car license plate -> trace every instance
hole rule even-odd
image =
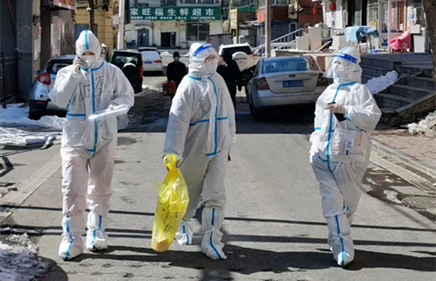
[[[152,64],[152,62],[150,61],[145,61],[144,64]]]
[[[283,88],[299,87],[303,87],[304,86],[304,82],[301,80],[295,80],[291,81],[283,81]]]

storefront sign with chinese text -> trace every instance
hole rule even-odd
[[[202,7],[198,8],[194,7],[135,7],[130,9],[130,16],[131,20],[148,20],[161,21],[182,20],[186,21],[209,20],[221,20],[221,12],[220,7]]]

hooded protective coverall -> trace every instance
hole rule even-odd
[[[201,246],[202,252],[212,259],[226,259],[223,249],[224,245],[221,241],[222,235],[220,229],[224,220],[224,206],[226,202],[225,188],[224,184],[229,151],[231,146],[235,141],[235,114],[231,98],[226,85],[222,77],[216,73],[218,55],[210,44],[193,43],[190,49],[190,56],[189,73],[182,81],[173,100],[166,135],[164,154],[175,154],[180,161],[180,168],[188,187],[190,201],[185,215],[179,227],[176,237],[179,244],[192,244],[192,234],[187,221],[193,217],[200,204],[204,205],[202,216],[202,230],[204,234]]]
[[[83,214],[88,204],[90,212],[88,216],[86,246],[89,250],[101,250],[107,248],[107,236],[105,232],[110,200],[112,193],[111,183],[114,167],[114,158],[117,141],[117,117],[111,117],[89,121],[89,116],[112,105],[126,105],[130,107],[134,104],[134,94],[131,85],[120,69],[100,59],[100,43],[94,34],[90,31],[83,31],[76,42],[76,54],[79,58],[86,52],[92,51],[96,56],[94,62],[77,72],[73,72],[73,66],[65,67],[58,72],[54,87],[49,94],[52,101],[59,106],[68,108],[67,119],[63,131],[61,151],[63,180],[62,181],[63,205],[63,231],[62,240],[59,250],[59,257],[66,259],[71,259],[81,254],[84,247],[81,236],[85,231],[85,222]]]
[[[360,188],[362,179],[368,166],[371,149],[370,135],[374,130],[380,118],[381,113],[375,101],[364,84],[360,83],[362,70],[358,64],[360,60],[360,55],[357,49],[353,47],[347,47],[334,55],[331,66],[325,74],[332,74],[334,81],[317,100],[315,116],[315,131],[311,137],[312,146],[310,155],[312,167],[316,177],[320,184],[320,190],[322,201],[323,214],[327,221],[329,234],[328,242],[338,265],[344,266],[354,260],[354,248],[352,239],[350,235],[350,228],[353,215],[356,210],[361,194]],[[343,121],[340,114],[336,114],[326,108],[329,103],[331,107],[339,106],[343,114]]]

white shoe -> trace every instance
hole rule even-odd
[[[191,245],[193,236],[191,228],[189,226],[188,222],[182,220],[178,227],[178,229],[176,233],[175,238],[177,241],[179,245]]]
[[[345,215],[339,215],[327,219],[328,229],[329,227],[329,244],[333,253],[334,258],[339,266],[343,267],[352,262],[354,259],[355,252],[354,249],[353,241],[350,234],[350,228],[348,220]]]
[[[224,220],[224,211],[217,209],[204,207],[202,215],[202,231],[204,232],[204,236],[201,245],[201,250],[205,255],[214,260],[223,260],[227,259],[227,258],[223,251],[225,244],[221,242],[223,234],[220,230]]]
[[[339,266],[344,267],[350,263],[354,260],[354,256],[355,254],[352,240],[350,235],[348,235],[343,237],[339,236],[338,236],[337,240],[333,243],[332,248],[333,255]],[[350,242],[351,239],[351,244]]]
[[[95,229],[97,230],[89,230],[87,231],[86,242],[86,247],[89,251],[93,251],[93,252],[105,250],[108,248],[107,241],[108,238],[106,233],[99,229]]]
[[[61,243],[59,249],[59,257],[60,257],[65,260],[69,260],[74,258],[82,254],[84,249],[83,241],[81,236],[76,234],[67,233],[63,233]]]
[[[225,260],[228,258],[227,257],[223,251],[223,247],[226,245],[220,241],[222,237],[222,233],[221,232],[216,230],[217,229],[210,229],[212,230],[206,232],[201,245],[201,252],[203,253],[210,258],[214,260]]]

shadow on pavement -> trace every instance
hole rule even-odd
[[[419,271],[436,272],[436,261],[434,257],[419,257],[396,254],[392,254],[377,252],[360,250],[356,250],[355,259],[353,263],[346,267],[347,270],[355,271],[360,270],[366,268],[386,268],[405,269]]]
[[[257,235],[245,235],[241,234],[235,235],[226,233],[223,228],[224,236],[222,241],[226,243],[239,242],[279,243],[288,244],[292,243],[301,244],[326,244],[326,238],[320,238],[296,236],[279,236]],[[52,226],[44,227],[20,225],[12,225],[2,224],[2,234],[19,234],[26,233],[30,236],[54,236],[61,235],[62,230],[61,226]],[[403,247],[436,247],[436,243],[414,242],[391,241],[375,240],[354,240],[354,245],[359,246],[380,246]],[[150,239],[152,234],[151,230],[125,229],[120,229],[108,228],[107,232],[110,238]]]
[[[72,261],[79,262],[88,259],[113,260],[133,261],[138,262],[156,262],[169,263],[169,266],[195,269],[204,271],[203,280],[211,280],[206,276],[224,279],[230,277],[230,273],[233,272],[248,275],[259,272],[270,272],[279,273],[321,269],[325,269],[337,266],[330,252],[326,249],[318,249],[318,251],[298,252],[279,252],[242,247],[234,245],[228,245],[224,248],[228,258],[226,261],[214,261],[209,259],[199,252],[170,251],[163,253],[157,253],[150,249],[146,248],[123,246],[112,246],[110,252],[106,252],[100,255],[88,254],[84,254]],[[416,257],[412,256],[368,251],[356,250],[356,257],[354,262],[345,268],[348,270],[354,271],[366,268],[389,268],[406,269],[427,272],[436,272],[434,257]],[[131,255],[123,255],[109,254],[117,251],[126,251],[136,253]]]

